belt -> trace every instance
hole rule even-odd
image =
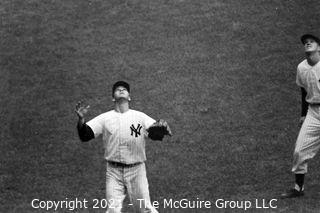
[[[126,168],[131,167],[133,167],[137,165],[141,164],[141,162],[139,162],[131,164],[127,164],[113,161],[107,161],[108,163],[115,167],[128,167]]]

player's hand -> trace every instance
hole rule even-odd
[[[300,116],[299,125],[301,127],[306,117],[307,116],[302,116],[301,118]]]
[[[85,114],[87,113],[90,106],[89,105],[85,106],[82,104],[82,101],[79,101],[76,106],[75,109],[75,111],[79,118],[84,118]]]

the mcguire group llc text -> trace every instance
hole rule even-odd
[[[151,204],[157,209],[209,209],[213,208],[222,209],[241,209],[245,210],[250,209],[277,209],[277,199],[262,199],[240,200],[228,200],[224,199],[208,200],[202,200],[198,198],[192,200],[190,199],[179,199],[165,198],[160,201],[154,201],[148,204],[142,199],[137,199],[136,205],[139,205],[140,208],[143,208]],[[69,210],[94,208],[93,209],[119,208],[119,202],[111,199],[107,201],[106,199],[79,199],[77,198],[73,199],[65,198],[65,200],[55,201],[43,200],[36,198],[31,201],[32,208],[37,209],[54,210],[65,209]],[[134,205],[130,203],[124,205]]]

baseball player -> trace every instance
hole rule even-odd
[[[101,135],[104,143],[105,152],[104,157],[106,161],[106,197],[108,204],[106,213],[120,213],[126,195],[129,195],[130,203],[136,212],[153,213],[157,213],[157,210],[151,205],[147,180],[145,163],[146,159],[145,146],[145,142],[148,135],[148,129],[157,125],[167,129],[167,135],[171,135],[171,131],[167,123],[163,120],[156,122],[155,120],[143,113],[129,108],[129,104],[131,100],[130,95],[130,88],[129,84],[123,81],[118,81],[113,85],[112,94],[114,105],[114,109],[105,113],[99,115],[86,123],[84,117],[88,110],[89,106],[83,106],[79,101],[75,110],[79,118],[77,127],[80,139],[83,141],[88,141]]]
[[[299,64],[297,68],[296,82],[299,87],[301,87],[302,101],[302,106],[300,122],[302,125],[297,139],[293,156],[293,164],[292,171],[295,175],[295,184],[294,188],[281,195],[282,198],[290,198],[304,196],[304,178],[307,171],[307,162],[315,156],[320,147],[320,62],[320,38],[310,34],[306,34],[301,37],[301,41],[304,46],[304,48],[306,59]]]

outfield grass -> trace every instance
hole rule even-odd
[[[1,0],[0,4],[1,28],[0,90],[2,95],[0,102],[2,129],[1,133],[0,212],[46,212],[32,209],[30,203],[35,197],[44,200],[61,200],[78,198],[103,199],[105,194],[103,153],[101,139],[96,139],[88,143],[80,143],[75,128],[77,119],[73,109],[78,100],[83,99],[91,105],[89,119],[112,108],[110,93],[112,84],[118,80],[127,80],[132,86],[132,108],[145,112],[152,117],[167,119],[175,135],[160,142],[147,143],[147,168],[151,199],[160,201],[166,199],[214,200],[221,198],[229,200],[277,199],[280,193],[292,186],[293,177],[290,171],[294,143],[299,130],[300,98],[299,90],[295,84],[296,65],[304,58],[299,39],[303,33],[317,30],[320,23],[318,17],[320,9],[318,1],[241,0],[202,0],[195,1],[187,0],[90,0]],[[310,172],[306,179],[306,196],[299,199],[277,201],[278,208],[261,210],[251,209],[246,212],[320,212],[320,186],[319,155],[310,164]],[[160,212],[245,212],[240,210],[212,208],[208,210],[176,209],[160,209]],[[73,212],[104,212],[90,208]],[[71,212],[65,209],[58,212]]]

